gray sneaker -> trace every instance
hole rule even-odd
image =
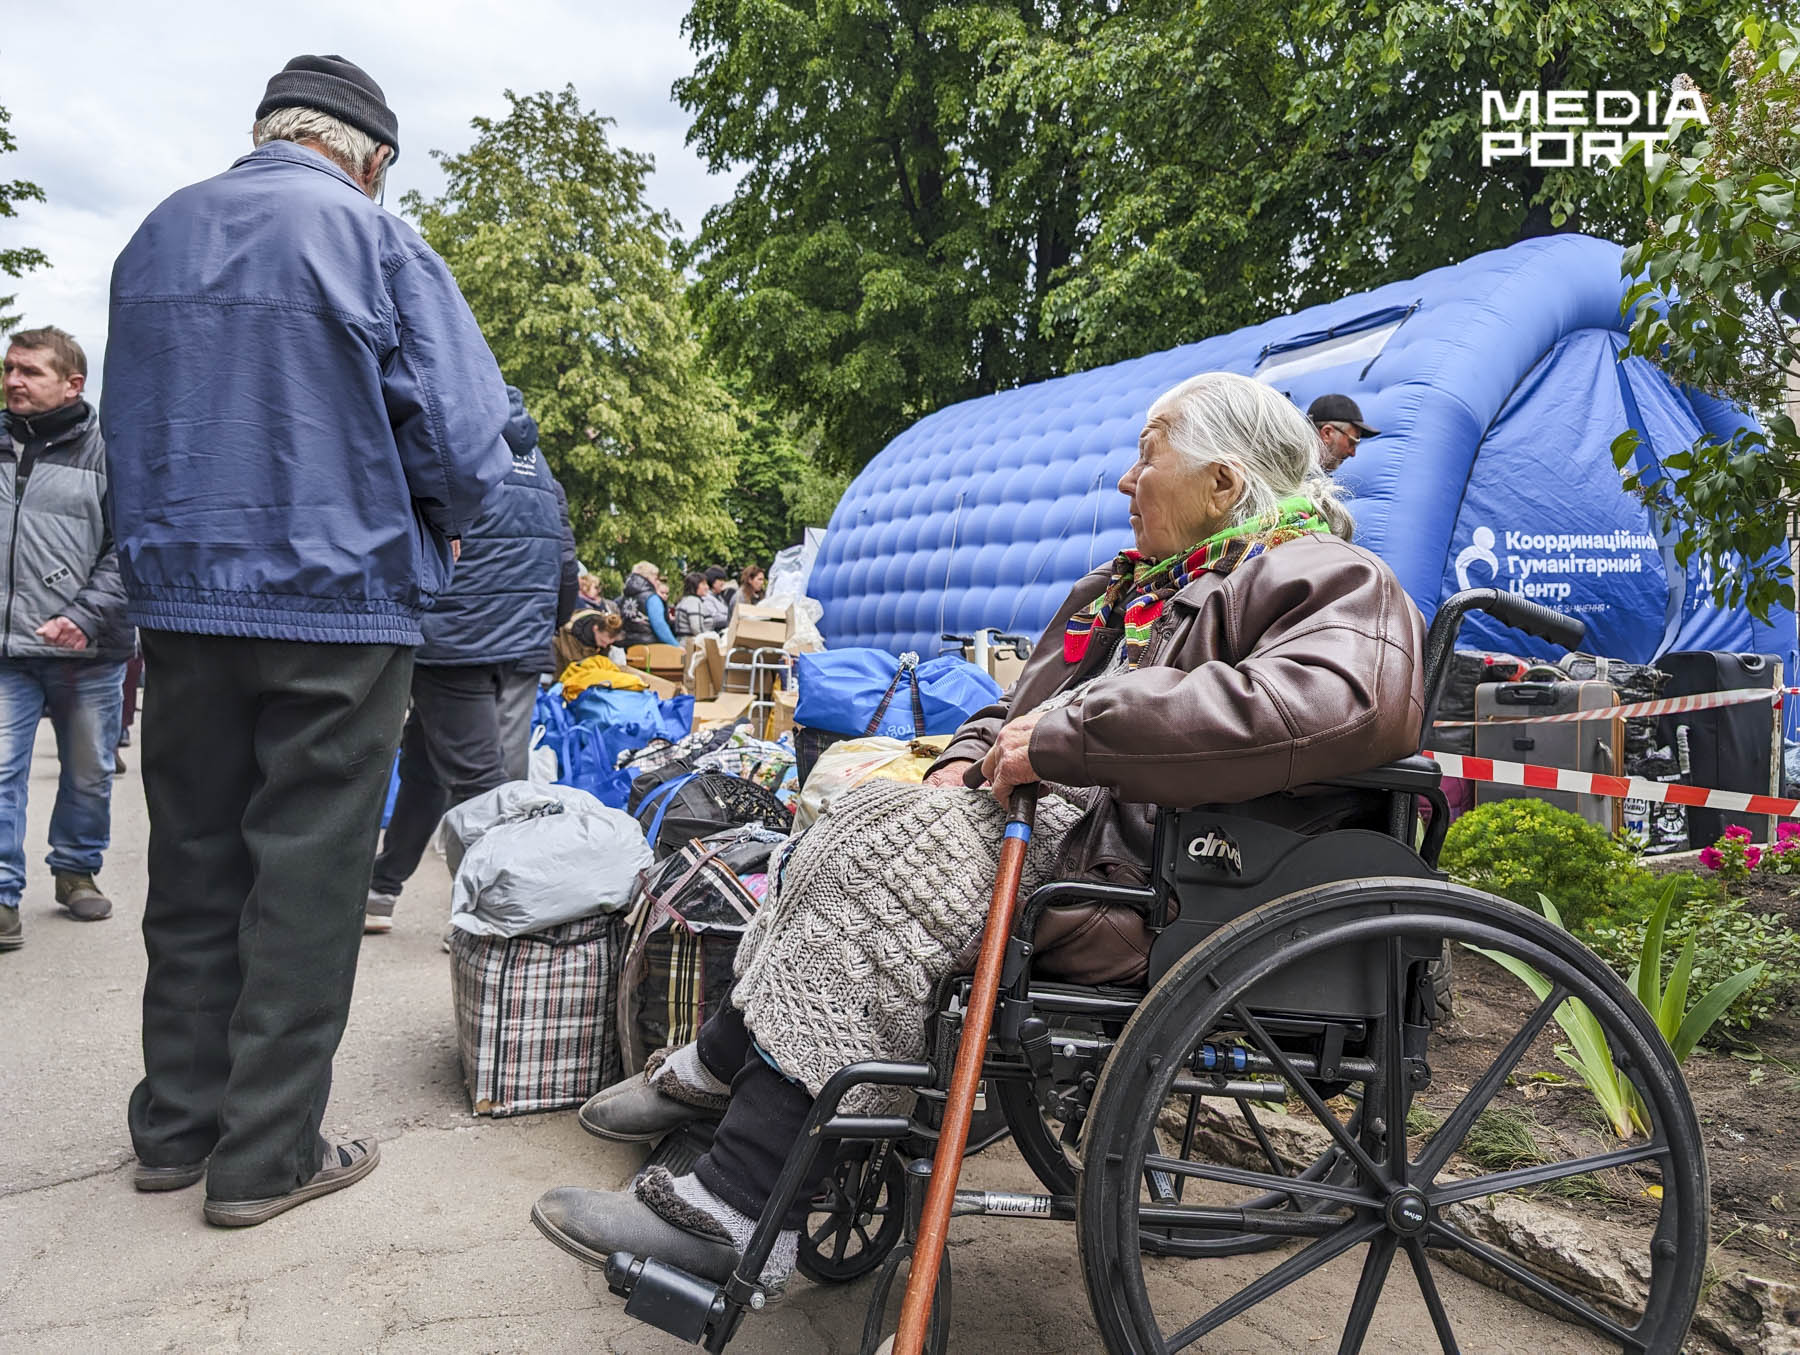
[[[366,897],[364,933],[385,933],[392,930],[394,909],[397,902],[397,895],[381,893],[371,890]]]
[[[20,911],[17,906],[0,905],[0,951],[18,949],[24,944]]]
[[[113,904],[99,889],[91,873],[54,872],[56,902],[77,920],[88,921],[104,920],[112,916]]]

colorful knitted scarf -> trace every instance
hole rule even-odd
[[[1064,641],[1064,658],[1073,665],[1085,657],[1092,635],[1123,623],[1126,667],[1135,668],[1166,601],[1204,571],[1226,574],[1268,549],[1307,534],[1329,532],[1329,527],[1314,505],[1302,496],[1281,501],[1275,513],[1262,515],[1209,536],[1196,547],[1158,563],[1147,563],[1137,550],[1127,550],[1116,556],[1108,585],[1100,597],[1068,621]]]

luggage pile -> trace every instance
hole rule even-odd
[[[1581,653],[1566,654],[1555,666],[1490,651],[1457,651],[1440,702],[1437,719],[1449,722],[1492,721],[1431,730],[1429,748],[1510,761],[1752,793],[1780,794],[1782,771],[1774,702],[1624,719],[1615,739],[1612,720],[1597,714],[1609,707],[1705,693],[1780,686],[1780,664],[1769,656],[1714,652],[1670,653],[1647,665]],[[1609,831],[1629,832],[1653,855],[1710,845],[1730,826],[1745,826],[1760,838],[1770,831],[1767,817],[1501,785],[1446,782],[1454,813],[1474,803],[1530,795],[1577,813]],[[1596,710],[1596,719],[1557,724],[1508,723],[1504,717],[1560,714]]]
[[[453,876],[452,984],[465,1082],[475,1113],[500,1116],[570,1107],[640,1066],[656,1047],[686,1042],[730,994],[737,944],[761,905],[783,844],[817,818],[834,797],[875,777],[920,782],[958,725],[1001,695],[997,681],[958,656],[920,662],[870,650],[808,652],[805,645],[774,663],[748,666],[741,690],[703,703],[655,674],[589,654],[566,666],[560,682],[540,693],[535,714],[533,781],[506,785],[450,812],[439,833]]]

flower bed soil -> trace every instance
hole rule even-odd
[[[1800,1026],[1791,1014],[1753,1030],[1754,1049],[1733,1053],[1698,1049],[1683,1066],[1707,1148],[1712,1204],[1713,1266],[1723,1272],[1738,1266],[1775,1279],[1800,1280]],[[1454,1009],[1431,1042],[1432,1086],[1420,1098],[1426,1110],[1444,1115],[1485,1068],[1494,1051],[1493,1032],[1517,1030],[1534,1006],[1531,995],[1513,978],[1487,959],[1464,951],[1455,956]],[[1564,1038],[1553,1024],[1532,1046],[1493,1105],[1524,1117],[1552,1160],[1562,1160],[1615,1147],[1591,1096],[1555,1057],[1554,1046]],[[1618,1222],[1647,1221],[1656,1206],[1645,1192],[1656,1183],[1656,1174],[1621,1168],[1584,1181],[1578,1193],[1543,1195],[1543,1203]],[[1779,899],[1752,897],[1751,907],[1796,918],[1795,902],[1782,884]]]

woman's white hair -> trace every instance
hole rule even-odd
[[[1158,398],[1154,409],[1165,418],[1166,435],[1172,449],[1194,469],[1222,463],[1236,470],[1246,486],[1233,510],[1233,525],[1277,510],[1280,501],[1301,494],[1313,502],[1335,535],[1350,540],[1355,526],[1336,485],[1324,474],[1319,461],[1320,437],[1310,420],[1285,396],[1265,384],[1232,372],[1208,372],[1190,378]]]
[[[261,146],[272,141],[316,141],[343,167],[357,175],[367,175],[381,143],[362,131],[324,112],[301,106],[290,106],[273,110],[254,124],[252,131],[254,145]],[[371,186],[371,196],[380,197],[386,172],[384,164],[379,176]]]

